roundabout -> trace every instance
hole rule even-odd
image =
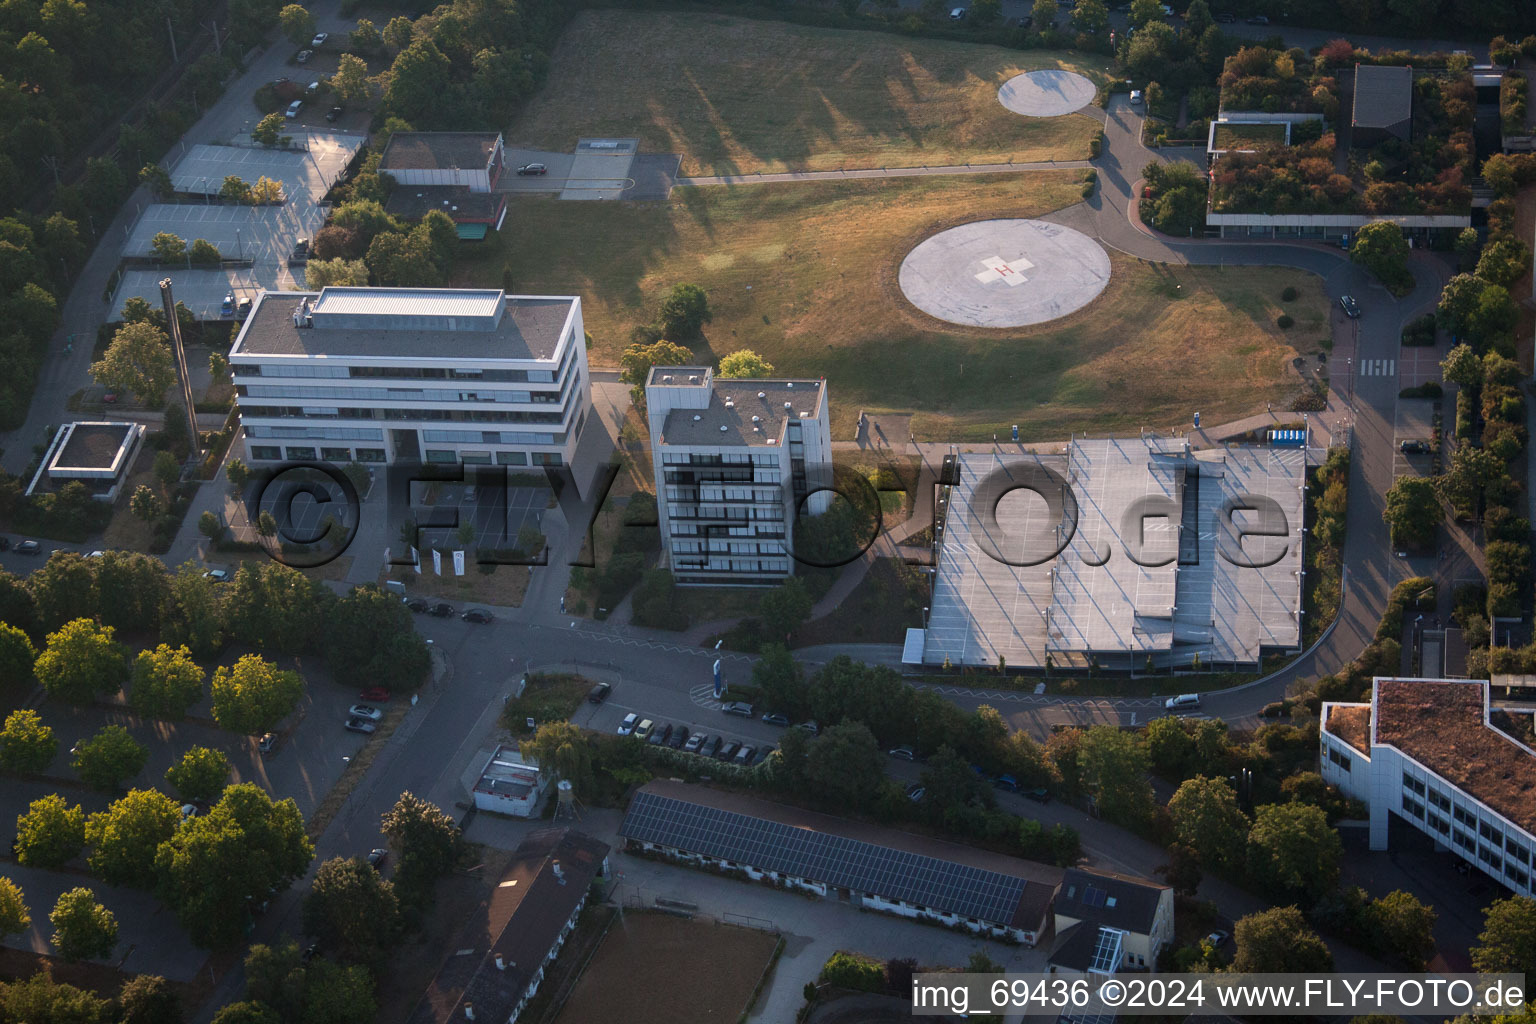
[[[1093,81],[1082,75],[1062,70],[1039,70],[1016,75],[1003,84],[998,90],[998,100],[1010,111],[1029,117],[1056,117],[1072,113],[1090,104],[1097,94],[1097,88]]]
[[[1044,323],[1072,313],[1094,300],[1108,284],[1111,268],[1107,253],[1095,239],[1068,227],[1040,220],[1011,219],[978,221],[946,230],[919,243],[903,260],[897,277],[903,294],[917,309],[946,322],[976,327],[1013,328]]]

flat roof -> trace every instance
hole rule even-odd
[[[1355,70],[1354,94],[1352,124],[1359,127],[1387,128],[1412,118],[1413,72],[1412,67],[1368,65],[1357,64]]]
[[[501,134],[494,132],[396,132],[391,135],[380,161],[379,170],[446,169],[484,169],[490,161]]]
[[[521,799],[532,793],[538,784],[538,766],[522,762],[519,751],[513,747],[498,745],[483,770],[474,791]]]
[[[1374,684],[1373,743],[1394,747],[1529,832],[1536,835],[1536,752],[1493,727],[1488,720],[1488,684],[1481,680],[1377,679]]]
[[[745,446],[763,446],[782,443],[787,421],[816,418],[821,408],[825,387],[821,380],[715,379],[708,408],[675,408],[669,411],[664,422],[660,444],[692,447],[716,445]],[[683,372],[675,383],[686,383],[689,375]]]
[[[319,300],[315,309],[330,314],[415,314],[483,316],[501,293],[487,290],[327,288],[323,291],[262,292],[231,350],[231,358],[261,356],[414,358],[433,363],[469,360],[553,360],[578,297],[506,296],[505,310],[494,330],[399,329],[294,326],[293,310],[304,299]]]
[[[636,792],[619,831],[621,835],[825,883],[1028,930],[1038,928],[1063,875],[1062,869],[879,826],[864,824],[740,794],[669,780],[654,780]]]
[[[71,429],[67,441],[49,466],[50,472],[74,469],[111,470],[125,447],[131,439],[135,424],[119,422],[77,422],[60,429]]]
[[[389,214],[410,219],[419,219],[432,210],[439,210],[457,222],[463,220],[493,220],[506,200],[506,194],[497,192],[474,192],[463,186],[416,186],[404,184],[396,187],[391,193],[385,205]]]
[[[575,830],[554,828],[534,831],[519,845],[505,874],[482,911],[469,916],[450,954],[409,1017],[411,1024],[440,1024],[465,1020],[463,1006],[472,1004],[479,1020],[506,1021],[536,973],[543,965],[561,932],[599,874],[610,849],[607,844]],[[501,954],[504,970],[495,965],[495,955]]]

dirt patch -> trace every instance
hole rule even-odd
[[[777,935],[746,928],[685,919],[664,914],[627,911],[611,928],[559,1017],[556,1024],[582,1024],[595,1021],[625,1021],[629,1024],[647,1024],[685,1020],[697,1022],[735,1022],[743,1012],[776,946]]]
[[[519,565],[494,565],[489,573],[481,572],[479,566],[469,565],[463,577],[449,575],[437,576],[430,572],[430,555],[424,555],[423,572],[418,575],[408,566],[394,567],[391,572],[379,575],[379,583],[389,580],[403,583],[409,594],[433,600],[442,600],[467,605],[488,605],[496,607],[520,607],[531,579],[530,567]],[[452,573],[451,559],[445,559],[445,573]]]

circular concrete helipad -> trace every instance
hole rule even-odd
[[[924,312],[948,322],[973,326],[1002,328],[1026,326],[1051,321],[1085,306],[1102,292],[1109,280],[1111,269],[1108,255],[1096,240],[1070,228],[1038,220],[1009,219],[974,222],[946,230],[921,242],[902,260],[898,282],[907,299]]]
[[[1087,106],[1095,97],[1098,90],[1091,80],[1079,74],[1060,70],[1041,70],[1016,75],[999,88],[998,97],[1003,106],[1016,113],[1033,117],[1053,117],[1068,114]]]

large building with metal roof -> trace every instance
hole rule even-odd
[[[659,366],[652,369],[646,392],[651,449],[657,472],[659,518],[665,556],[678,583],[686,585],[775,585],[794,572],[793,539],[797,515],[817,515],[830,505],[831,465],[830,414],[825,380],[719,379],[708,366]]]
[[[237,335],[229,356],[242,422],[246,456],[255,466],[283,461],[386,463],[404,462],[521,467],[570,465],[592,405],[580,297],[571,296],[510,296],[499,290],[330,287],[318,292],[263,292]]]
[[[1065,456],[1021,452],[955,455],[936,527],[937,562],[931,611],[922,634],[922,662],[930,665],[1082,668],[1092,665],[1119,670],[1189,665],[1255,665],[1266,652],[1297,649],[1301,638],[1302,535],[1306,450],[1245,445],[1193,452],[1183,439],[1073,439]]]
[[[739,873],[745,877],[852,903],[863,908],[933,922],[1033,945],[1047,932],[1052,899],[1062,877],[1062,869],[879,826],[868,825],[743,795],[680,782],[657,780],[643,786],[634,796],[619,831],[629,849],[649,852],[690,864]]]

